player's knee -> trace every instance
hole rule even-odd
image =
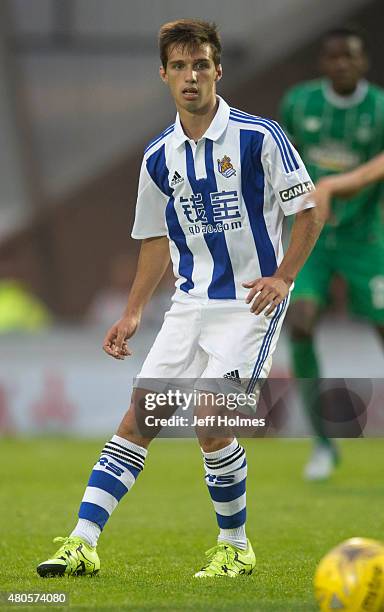
[[[226,447],[233,441],[233,438],[203,438],[199,437],[199,443],[201,448],[205,453],[214,452]]]
[[[126,439],[135,444],[142,447],[147,448],[152,440],[150,437],[146,437],[141,433],[136,420],[134,411],[131,406],[124,416],[120,424],[116,433],[119,436]]]
[[[288,312],[288,323],[292,340],[304,340],[313,336],[318,313],[318,308],[313,302],[300,301],[292,304]]]
[[[313,328],[310,322],[302,321],[291,325],[290,330],[291,339],[294,341],[297,341],[309,339],[313,337]]]
[[[148,447],[152,440],[151,438],[146,438],[138,434],[132,430],[130,430],[121,425],[120,425],[116,433],[120,437],[124,438],[130,442],[144,448],[148,448]]]

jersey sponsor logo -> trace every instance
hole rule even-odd
[[[173,187],[178,184],[183,182],[184,180],[184,178],[177,172],[179,171],[175,171],[171,182],[171,187]]]
[[[186,220],[189,223],[188,230],[191,234],[204,234],[221,232],[242,227],[241,218],[241,214],[239,208],[239,199],[237,190],[211,192],[209,203],[213,223],[209,221],[205,204],[201,193],[193,194],[188,197],[180,196],[179,201]]]
[[[309,162],[327,171],[344,172],[350,170],[364,161],[361,158],[359,153],[350,149],[345,143],[332,142],[328,142],[325,144],[309,146],[306,153]]]
[[[189,232],[194,235],[199,234],[211,234],[224,232],[229,230],[238,229],[242,227],[241,221],[234,221],[230,223],[224,223],[218,224],[214,226],[211,224],[206,224],[191,226],[189,226]]]
[[[309,181],[305,181],[304,183],[300,183],[279,192],[282,202],[286,202],[295,198],[303,195],[314,190],[313,182]]]
[[[241,380],[240,378],[238,369],[235,370],[227,373],[223,375],[223,377],[239,384],[241,384]]]
[[[229,178],[234,175],[236,175],[236,171],[233,166],[231,162],[231,159],[226,155],[221,159],[223,160],[218,159],[217,161],[218,165],[218,170],[225,178]]]

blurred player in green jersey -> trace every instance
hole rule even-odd
[[[321,212],[323,218],[328,220],[332,210],[331,206],[332,198],[339,197],[346,198],[355,195],[369,185],[375,182],[384,180],[384,153],[381,153],[369,161],[348,172],[336,175],[327,176],[319,180],[316,184],[316,191],[311,193],[311,201],[315,202]]]
[[[378,154],[384,147],[384,90],[367,82],[364,78],[368,65],[365,43],[360,33],[347,27],[327,32],[322,43],[320,63],[324,78],[300,84],[288,91],[283,100],[281,110],[282,122],[296,145],[313,180],[318,181],[325,175],[348,172]],[[348,289],[348,302],[351,312],[370,321],[384,340],[384,259],[383,220],[381,216],[382,186],[376,182],[347,199],[332,198],[327,224],[312,253],[297,279],[293,295],[290,317],[293,365],[296,377],[318,379],[320,375],[313,339],[314,330],[320,314],[328,302],[330,283],[333,276],[338,273],[345,279]],[[311,480],[328,478],[337,462],[337,450],[333,441],[329,439],[321,417],[321,408],[314,392],[309,395],[308,386],[302,385],[303,399],[312,423],[316,437],[313,454],[305,469],[305,476]]]

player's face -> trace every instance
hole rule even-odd
[[[336,36],[325,41],[321,57],[321,65],[322,71],[331,81],[336,92],[342,95],[347,95],[353,92],[359,80],[365,74],[367,67],[367,59],[363,48],[362,41],[356,36],[343,37]]]
[[[204,114],[216,104],[216,82],[222,77],[222,70],[221,65],[216,66],[212,58],[212,50],[209,44],[202,46],[195,50],[179,47],[173,47],[168,50],[168,60],[166,68],[160,67],[160,75],[163,81],[169,85],[170,89],[178,110],[184,110],[194,114]]]

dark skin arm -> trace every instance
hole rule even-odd
[[[329,218],[331,201],[332,197],[348,198],[356,194],[365,187],[373,183],[384,179],[384,153],[381,153],[366,163],[349,172],[337,175],[326,176],[319,180],[316,185],[316,191],[311,195],[311,199],[315,202],[326,221]]]

